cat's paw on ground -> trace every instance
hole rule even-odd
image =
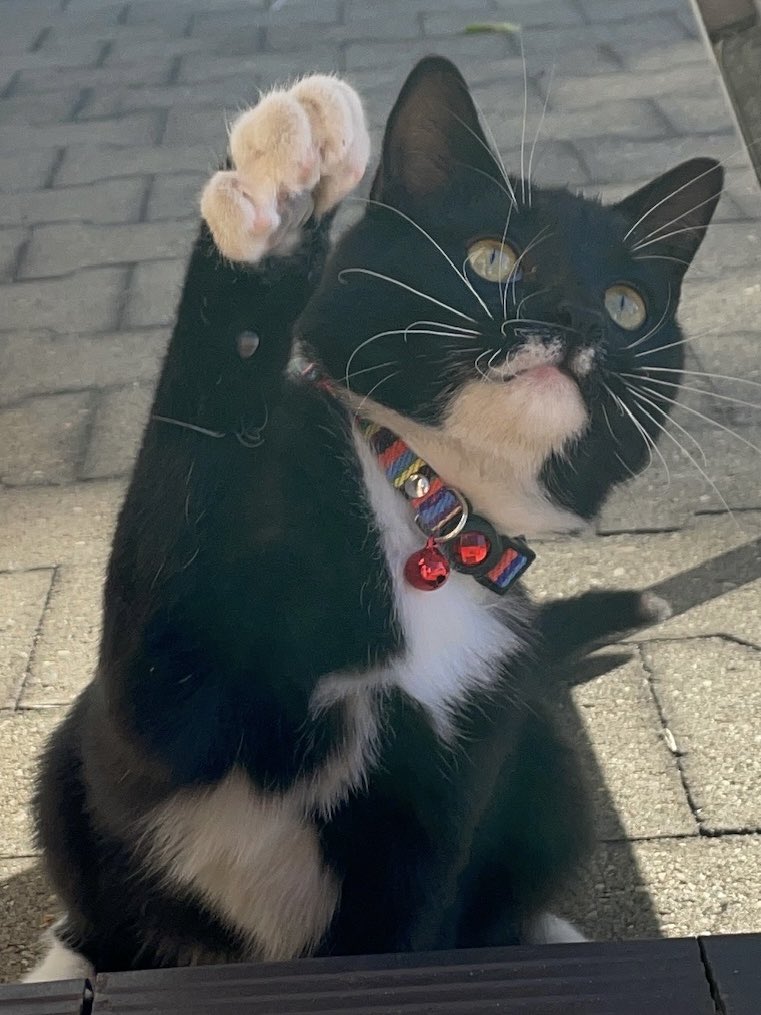
[[[313,211],[318,217],[333,207],[358,184],[364,174],[371,149],[361,101],[355,91],[341,79],[325,75],[316,75],[304,78],[288,90],[273,91],[235,120],[230,131],[230,154],[234,169],[217,172],[208,182],[201,196],[201,212],[221,253],[232,260],[255,262],[272,251],[286,253],[297,238],[299,227]]]

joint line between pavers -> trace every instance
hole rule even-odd
[[[761,828],[749,827],[747,828],[729,828],[714,830],[709,829],[697,830],[693,833],[667,833],[637,836],[638,835],[604,837],[599,839],[600,843],[608,845],[618,845],[660,842],[699,841],[706,839],[761,838]],[[28,707],[23,706],[21,710],[32,710]]]
[[[25,672],[15,697],[13,711],[19,710],[20,702],[35,663],[38,644],[42,634],[43,627],[59,571],[59,565],[55,565],[52,570],[51,579],[39,621],[36,628]]]
[[[669,729],[667,720],[662,703],[655,687],[654,674],[653,670],[646,658],[643,644],[637,644],[637,650],[640,661],[646,676],[648,687],[664,732]],[[702,835],[704,828],[703,823],[698,813],[698,809],[692,794],[681,759],[681,754],[670,752],[675,762],[686,799],[699,831]],[[669,749],[667,743],[665,748]]]
[[[709,633],[690,635],[677,634],[669,637],[668,635],[652,637],[647,639],[647,644],[658,644],[678,642],[690,642],[717,639],[747,648],[757,652],[761,652],[761,645],[752,642],[730,633],[717,631]]]
[[[99,408],[104,398],[102,390],[97,388],[90,391],[90,397],[87,409],[88,413],[82,433],[82,437],[77,457],[75,472],[77,479],[80,479],[86,464],[93,438]]]

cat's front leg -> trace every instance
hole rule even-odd
[[[300,226],[313,213],[319,218],[331,209],[361,181],[370,155],[370,141],[359,96],[345,81],[324,74],[305,77],[288,90],[280,89],[270,92],[254,107],[241,114],[231,126],[229,143],[232,168],[218,172],[208,181],[201,198],[201,210],[219,251],[230,260],[255,263],[268,254],[288,254],[298,242]]]

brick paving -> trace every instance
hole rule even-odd
[[[529,141],[548,100],[535,168],[539,181],[571,185],[613,200],[658,171],[696,153],[726,159],[727,185],[714,228],[684,286],[684,322],[692,336],[691,368],[760,381],[761,241],[759,187],[733,125],[721,83],[687,0],[290,0],[0,0],[0,815],[0,978],[14,978],[35,956],[37,934],[55,910],[30,842],[27,809],[36,749],[91,673],[98,639],[100,585],[109,539],[166,341],[195,219],[194,203],[201,182],[225,146],[225,118],[275,80],[310,70],[342,71],[363,91],[376,144],[396,90],[416,57],[434,51],[453,57],[469,80],[509,165],[519,167],[524,66],[518,34],[464,34],[470,21],[508,20],[520,24],[528,63]],[[710,603],[695,605],[661,626],[591,659],[586,679],[558,692],[557,708],[585,758],[598,803],[599,852],[565,906],[593,937],[761,930],[761,579],[758,555],[726,579]],[[595,584],[650,585],[696,567],[761,534],[759,459],[749,444],[761,444],[760,413],[717,396],[759,401],[751,388],[697,376],[677,421],[693,438],[673,429],[690,456],[664,438],[662,462],[611,500],[594,539],[547,543],[531,580],[538,594],[570,592]]]

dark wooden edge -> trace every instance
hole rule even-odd
[[[759,1015],[761,1011],[761,934],[702,936],[699,941],[707,974],[721,1015]]]
[[[690,938],[466,950],[462,951],[304,959],[293,962],[200,967],[99,974],[92,989],[87,981],[0,985],[0,1015],[101,1015],[105,1012],[161,1013],[214,1011],[217,1000],[230,1015],[240,1012],[342,1012],[346,1015],[433,1012],[457,1013],[503,1011],[507,1001],[511,1011],[526,1013],[642,1013],[666,1015],[761,1015],[761,933]]]
[[[218,1010],[228,1015],[437,1015],[473,1015],[507,1011],[529,1015],[663,1015],[716,1015],[698,941],[693,938],[521,947],[298,960],[294,962],[106,974],[96,977],[93,1015],[148,1015],[203,1015]]]
[[[83,1015],[84,1010],[90,1006],[91,998],[91,989],[87,980],[71,980],[35,983],[17,983],[0,985],[0,1015]]]

